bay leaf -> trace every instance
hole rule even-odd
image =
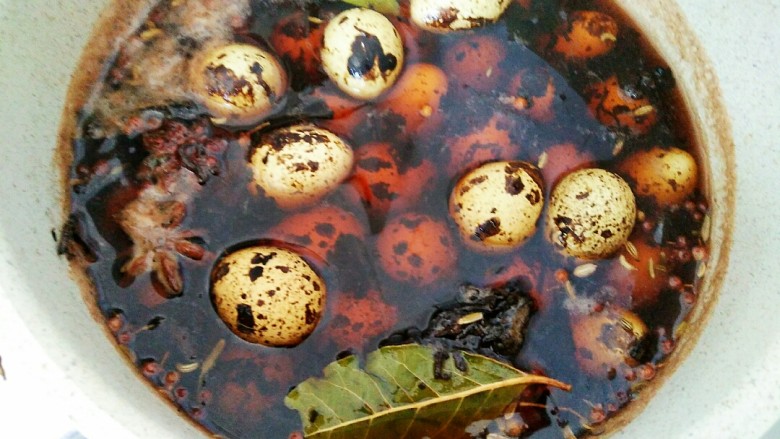
[[[397,0],[343,0],[345,3],[360,7],[374,9],[374,10],[383,14],[394,15],[398,15],[400,12],[400,7]]]
[[[468,367],[466,372],[458,370],[450,357],[443,366],[452,377],[446,380],[434,378],[433,348],[414,344],[384,347],[367,355],[365,367],[361,370],[358,357],[350,356],[332,363],[325,367],[322,378],[310,378],[296,386],[285,399],[286,406],[299,412],[307,438],[328,439],[390,438],[405,439],[470,437],[464,432],[472,422],[499,417],[507,405],[529,385],[540,384],[570,390],[568,385],[546,377],[528,374],[495,360],[475,354],[462,353]]]

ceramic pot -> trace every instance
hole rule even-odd
[[[778,148],[757,152],[747,140],[750,133],[760,146],[772,135],[779,136],[777,124],[751,131],[762,115],[737,97],[745,88],[739,72],[746,67],[729,63],[727,58],[743,55],[730,53],[723,32],[732,31],[728,38],[755,44],[771,6],[732,6],[728,1],[660,0],[653,2],[619,1],[672,67],[680,87],[693,112],[696,134],[707,148],[704,161],[712,197],[712,257],[701,302],[691,318],[692,333],[679,348],[671,365],[661,372],[662,384],[648,404],[637,404],[613,422],[623,425],[637,412],[642,412],[614,437],[712,438],[759,438],[780,415],[780,342],[779,333],[778,265],[772,253],[780,243],[775,222],[780,216],[767,163],[780,163]],[[194,438],[203,435],[172,409],[126,365],[103,330],[90,315],[77,286],[69,276],[67,262],[56,256],[52,232],[62,224],[59,176],[54,157],[59,121],[71,74],[105,1],[77,2],[30,0],[23,2],[0,1],[0,94],[4,99],[0,112],[3,181],[0,214],[0,351],[9,379],[19,380],[47,401],[44,407],[58,406],[88,438]],[[728,24],[732,13],[755,18],[756,27]],[[719,61],[713,68],[696,33]],[[779,96],[775,75],[766,85],[771,96]],[[719,85],[718,76],[726,80],[728,111]],[[735,147],[730,127],[733,122],[739,138]],[[777,115],[776,107],[762,110]],[[762,90],[751,90],[756,100]]]

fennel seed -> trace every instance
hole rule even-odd
[[[630,263],[628,261],[625,257],[625,255],[621,254],[619,258],[619,263],[625,268],[630,271],[634,271],[638,270],[637,268]]]
[[[575,267],[572,273],[575,277],[581,278],[585,278],[591,276],[597,270],[598,266],[593,263],[586,263]]]
[[[705,213],[702,223],[701,235],[702,239],[705,243],[709,242],[711,230],[710,231],[711,225],[711,219],[709,215]]]
[[[543,169],[547,163],[548,159],[548,153],[545,151],[540,154],[538,161],[537,166],[539,169]]]
[[[198,384],[201,388],[205,383],[205,378],[208,373],[216,364],[218,358],[221,354],[225,347],[226,343],[224,339],[220,339],[203,362],[203,363],[200,375],[198,379]]]
[[[613,34],[609,32],[605,32],[600,35],[600,40],[604,42],[609,41],[617,42],[617,37]]]
[[[696,276],[697,278],[701,278],[705,275],[707,268],[707,263],[703,261],[701,261],[697,267],[696,272]]]
[[[473,312],[475,313],[468,314],[458,319],[457,324],[461,325],[465,325],[477,322],[482,320],[484,317],[482,312]]]
[[[654,259],[653,258],[649,258],[648,263],[648,271],[651,278],[651,279],[655,279],[656,278],[655,267]]]
[[[201,363],[197,362],[193,362],[185,364],[181,363],[177,363],[175,366],[176,370],[184,374],[193,372],[199,368]]]
[[[625,139],[622,137],[618,137],[612,152],[613,156],[615,156],[619,155],[622,151],[625,143]]]
[[[645,105],[634,110],[633,115],[637,117],[639,117],[647,115],[655,111],[655,108],[651,105]]]
[[[636,247],[632,242],[628,241],[626,241],[625,246],[626,250],[629,254],[634,260],[639,261],[639,257],[637,248]]]

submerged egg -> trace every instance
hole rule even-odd
[[[428,285],[449,274],[456,265],[457,257],[457,252],[446,224],[442,222],[425,215],[414,213],[406,213],[389,221],[377,238],[378,255],[385,272],[394,279],[422,286]]]
[[[553,190],[547,215],[547,228],[548,238],[566,254],[583,259],[594,259],[607,257],[623,246],[633,229],[636,217],[636,209],[635,198],[628,184],[620,177],[605,170],[593,168],[573,172],[561,180]]]
[[[610,262],[608,269],[607,276],[610,281],[617,289],[617,295],[616,302],[621,304],[628,308],[635,309],[646,307],[655,303],[669,282],[669,271],[665,265],[667,257],[662,247],[641,236],[637,236],[629,240],[620,252],[620,257]]]
[[[446,50],[444,57],[444,69],[451,78],[451,82],[456,90],[471,89],[484,93],[490,93],[501,80],[501,72],[500,63],[506,58],[506,48],[503,42],[498,37],[486,35],[471,35],[458,41]]]
[[[558,31],[553,50],[571,60],[585,60],[606,54],[613,49],[617,40],[619,29],[617,22],[609,15],[595,11],[573,11],[567,16],[567,21]]]
[[[291,215],[285,218],[278,224],[270,229],[265,235],[269,238],[300,246],[315,254],[323,260],[327,259],[337,247],[339,240],[350,236],[361,240],[365,238],[367,226],[365,218],[361,219],[349,212],[341,208],[328,205],[317,205],[311,209]]]
[[[250,159],[255,183],[282,208],[291,208],[313,203],[336,188],[351,172],[353,161],[353,151],[342,139],[329,131],[310,125],[297,125],[273,131],[263,137],[261,141],[252,151]]]
[[[366,210],[378,218],[384,218],[390,211],[399,211],[415,204],[421,197],[425,189],[436,176],[436,171],[433,165],[428,161],[422,161],[413,165],[404,162],[396,148],[388,142],[373,142],[362,146],[356,151],[356,166],[349,182],[359,195]]]
[[[332,19],[325,28],[321,57],[324,70],[334,83],[344,92],[358,99],[370,100],[380,95],[394,83],[402,69],[404,57],[403,45],[400,34],[390,21],[380,13],[369,9],[355,8],[344,11]]]
[[[589,152],[580,148],[571,142],[552,145],[544,150],[544,159],[540,159],[540,170],[544,181],[548,188],[552,188],[562,177],[579,168],[584,168],[595,161],[593,155]]]
[[[675,147],[665,148],[656,146],[648,150],[641,150],[634,153],[620,163],[618,167],[621,173],[627,176],[634,184],[634,189],[638,196],[652,198],[658,205],[666,206],[680,203],[692,194],[696,188],[698,181],[698,168],[694,157],[686,151]]]
[[[309,78],[313,80],[318,80],[322,77],[320,53],[324,28],[310,21],[308,15],[299,10],[280,20],[275,26],[270,38],[270,43],[283,60],[287,61],[287,65],[290,66],[293,86],[295,88],[298,82],[302,82]]]
[[[307,262],[297,253],[274,246],[259,245],[238,250],[224,255],[215,265],[211,275],[211,300],[219,316],[236,335],[247,341],[274,347],[291,347],[299,344],[316,328],[324,309],[326,294],[325,283]]]
[[[451,193],[450,202],[450,214],[459,228],[462,238],[467,245],[478,250],[499,251],[508,251],[521,245],[533,235],[544,204],[543,187],[537,169],[528,163],[516,161],[504,161],[488,163],[468,173],[460,179]]]
[[[618,77],[613,75],[604,81],[591,84],[585,92],[589,99],[588,105],[591,112],[600,122],[606,126],[637,135],[647,134],[656,124],[658,117],[657,110],[650,100],[637,89],[631,86],[627,87],[619,82]]]
[[[554,116],[553,110],[555,101],[558,97],[553,77],[546,69],[524,69],[515,74],[510,81],[507,96],[513,107],[521,114],[527,115],[536,122],[547,123],[553,120]]]
[[[609,306],[600,311],[581,314],[575,312],[571,317],[572,336],[576,348],[575,355],[578,363],[583,370],[593,376],[606,377],[611,371],[619,368],[624,365],[632,367],[639,364],[639,360],[643,355],[644,343],[649,331],[646,325],[638,315],[619,307]]]
[[[500,114],[494,114],[484,126],[464,135],[450,137],[446,142],[450,157],[447,169],[451,176],[459,175],[484,163],[499,160],[510,160],[516,156],[520,149],[512,140],[510,134],[512,127],[511,120]]]
[[[433,132],[440,124],[443,118],[440,104],[442,99],[447,93],[449,87],[447,77],[441,69],[433,64],[417,63],[408,66],[392,90],[380,104],[380,108],[387,109],[403,118],[405,123],[405,129],[411,133],[424,133]]]
[[[194,59],[190,66],[189,76],[192,90],[217,122],[227,125],[249,125],[257,122],[270,113],[283,97],[287,86],[287,79],[285,71],[273,55],[253,45],[236,43],[212,48],[205,51]]]

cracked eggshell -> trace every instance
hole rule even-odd
[[[250,125],[257,122],[270,113],[283,97],[287,87],[287,75],[278,60],[270,53],[253,45],[236,43],[206,49],[190,63],[189,76],[192,92],[198,97],[200,102],[210,113],[217,123],[225,125]]]
[[[519,161],[500,161],[485,164],[463,176],[455,186],[451,194],[449,206],[451,216],[459,228],[463,241],[473,249],[482,251],[499,252],[509,251],[521,245],[534,234],[544,204],[543,185],[537,169],[528,163]]]
[[[393,85],[402,70],[404,58],[403,44],[400,34],[390,21],[380,13],[369,9],[353,8],[340,13],[329,22],[325,29],[321,58],[325,72],[341,90],[353,97],[364,100],[369,100],[378,96]]]
[[[455,30],[466,30],[481,26],[485,24],[497,21],[511,2],[511,0],[411,0],[410,11],[412,21],[418,26],[431,32],[447,32]]]
[[[221,257],[215,265],[211,275],[211,301],[219,316],[232,332],[246,341],[273,347],[291,347],[299,344],[308,337],[317,325],[325,308],[326,288],[324,281],[300,255],[292,251],[269,245],[258,245],[231,252]]]
[[[353,150],[341,138],[329,131],[310,125],[297,125],[275,130],[265,135],[251,153],[250,161],[255,183],[282,208],[292,208],[312,204],[337,187],[349,174],[353,165]]]
[[[607,257],[623,246],[631,233],[635,224],[636,214],[635,198],[628,184],[619,176],[603,169],[591,168],[573,172],[562,179],[553,189],[547,214],[547,237],[565,254],[584,259],[597,259]]]

